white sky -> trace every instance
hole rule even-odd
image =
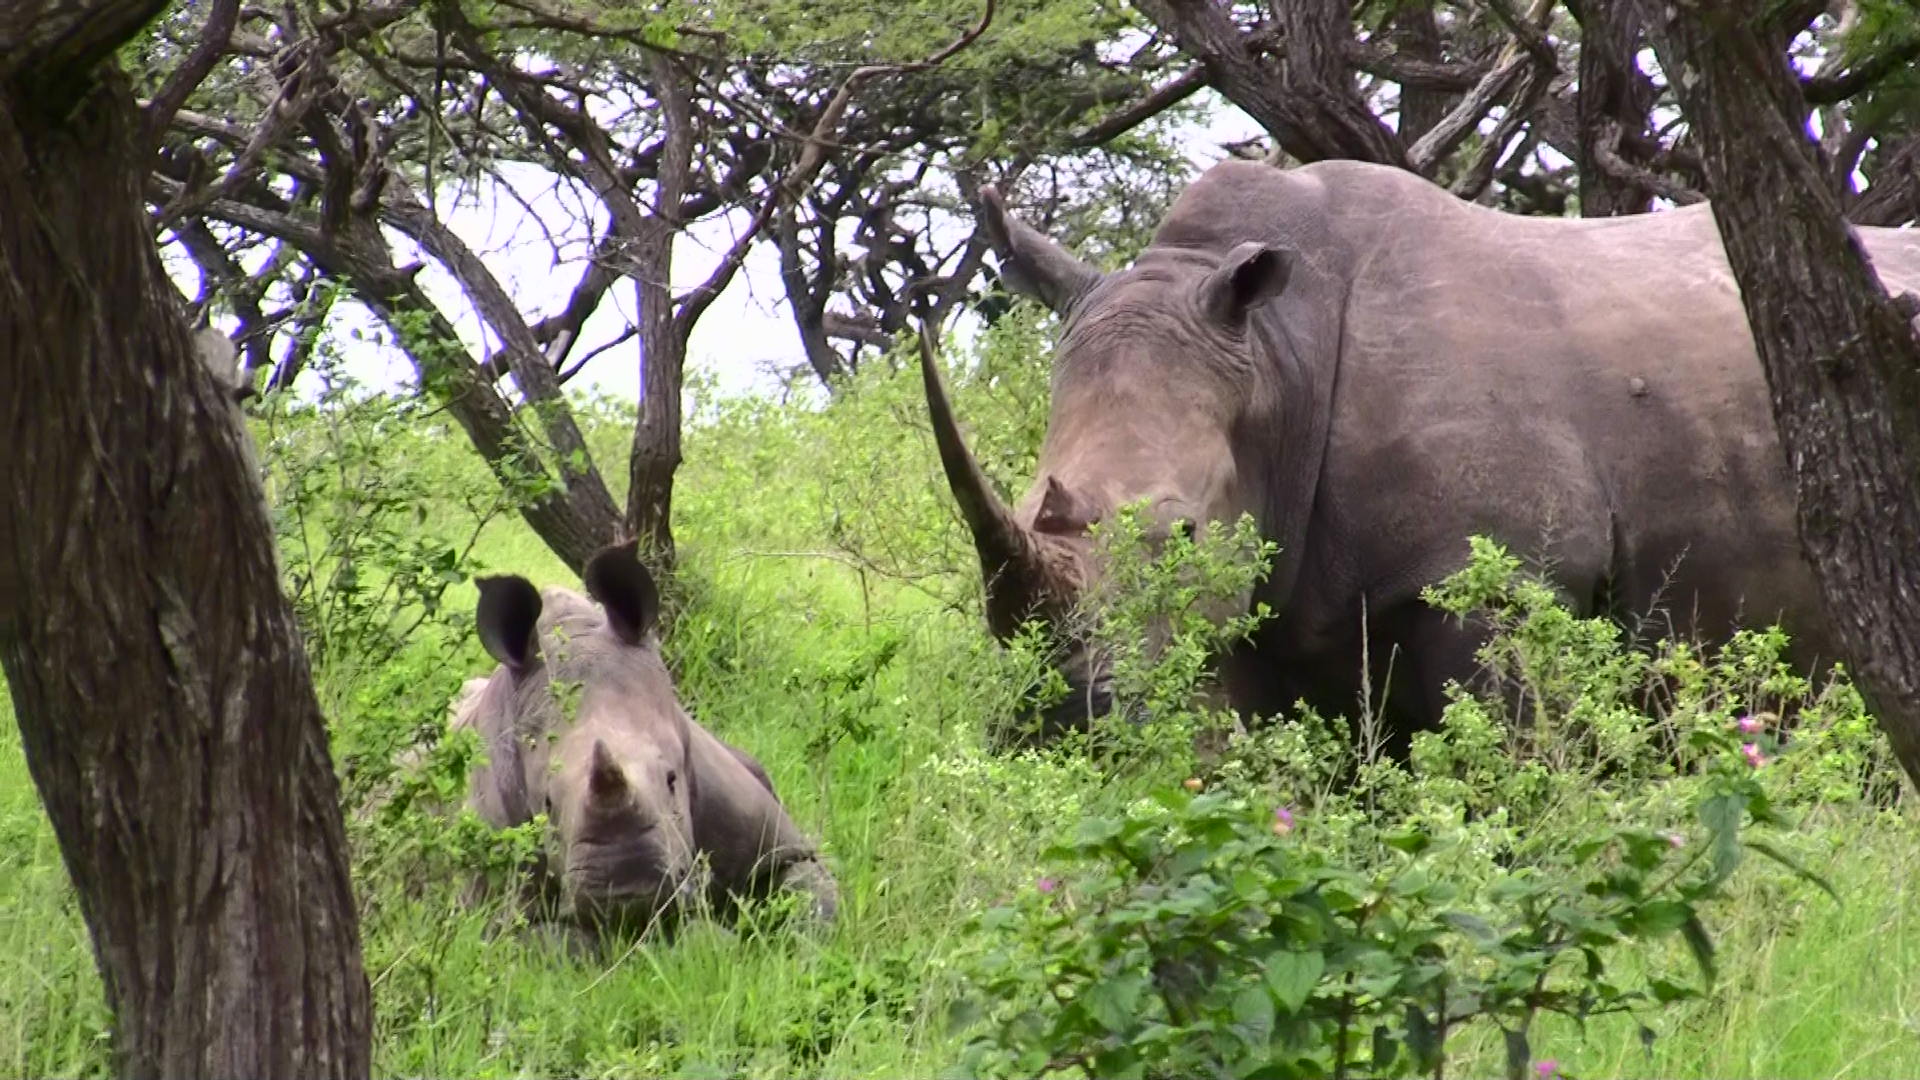
[[[561,310],[584,267],[586,240],[604,220],[597,203],[554,185],[552,175],[533,166],[508,166],[502,171],[538,216],[495,187],[452,207],[440,207],[446,225],[478,253],[532,322]],[[804,351],[785,303],[776,250],[765,242],[755,245],[740,272],[698,321],[689,344],[689,366],[715,375],[722,394],[769,392],[779,387],[777,373],[804,363]],[[352,375],[376,389],[400,389],[413,384],[413,369],[398,349],[372,343],[385,335],[375,319],[355,303],[336,306],[328,329],[347,357]],[[673,278],[676,289],[688,289],[705,279],[751,214],[741,210],[696,224],[675,241]],[[1188,158],[1199,170],[1227,156],[1220,144],[1263,134],[1239,109],[1203,91],[1211,100],[1206,123],[1190,127],[1182,140]],[[568,384],[571,389],[595,390],[630,401],[637,398],[641,376],[637,337],[598,356]],[[638,315],[632,285],[623,281],[615,285],[589,319],[570,357],[576,360],[619,334]],[[474,355],[480,355],[484,325],[452,280],[433,260],[421,257],[426,266],[418,280],[451,319]],[[168,264],[191,295],[196,274],[178,250],[169,252]],[[401,263],[415,256],[409,242],[388,230]],[[556,266],[547,232],[562,238],[563,261]],[[318,385],[310,372],[296,386],[310,392]]]

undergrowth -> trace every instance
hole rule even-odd
[[[491,668],[472,635],[473,574],[506,571],[571,583],[445,416],[339,389],[337,394],[257,421],[288,581],[304,625],[346,795],[381,1075],[933,1076],[957,1073],[1370,1075],[1398,1072],[1492,1075],[1549,1064],[1565,1076],[1920,1076],[1920,1040],[1910,1016],[1920,932],[1905,916],[1920,848],[1881,743],[1845,684],[1807,686],[1779,669],[1780,634],[1756,631],[1717,653],[1679,645],[1635,653],[1605,627],[1566,614],[1491,546],[1433,600],[1501,626],[1489,660],[1503,686],[1464,692],[1404,765],[1354,755],[1347,721],[1302,714],[1244,732],[1206,702],[1207,655],[1233,628],[1197,616],[1267,552],[1231,527],[1153,545],[1123,517],[1106,540],[1130,582],[1089,615],[1114,655],[1120,718],[1052,749],[994,753],[991,733],[1049,681],[1039,653],[994,646],[983,629],[973,549],[944,489],[915,370],[873,363],[830,401],[696,400],[675,505],[683,568],[672,590],[668,660],[694,717],[760,759],[801,828],[818,838],[842,886],[839,925],[819,936],[759,924],[695,925],[669,943],[622,939],[601,955],[574,955],[508,912],[461,902],[470,870],[510,868],[539,838],[527,829],[502,837],[448,813],[478,746],[444,737],[447,706],[464,680]],[[108,1016],[61,862],[7,721],[0,744],[0,1074],[106,1075]],[[1047,399],[1032,320],[1007,319],[948,378],[988,474],[1011,489],[1030,472]],[[582,419],[601,461],[618,461],[632,418],[618,403],[582,402]]]

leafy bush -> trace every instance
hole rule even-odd
[[[448,603],[448,593],[468,582],[481,536],[531,493],[506,491],[491,475],[452,468],[446,426],[421,402],[365,393],[342,369],[332,349],[320,348],[314,365],[324,388],[312,403],[275,397],[259,423],[282,568],[331,724],[332,743],[367,917],[377,920],[390,876],[403,891],[426,876],[450,880],[471,871],[500,877],[522,866],[539,848],[543,823],[497,832],[460,808],[481,749],[473,733],[447,731],[448,705],[464,678],[491,665],[472,661],[471,614]]]
[[[1714,655],[1672,644],[1638,655],[1602,620],[1576,619],[1496,545],[1476,541],[1473,563],[1431,594],[1449,612],[1483,618],[1495,630],[1484,654],[1494,678],[1473,693],[1457,688],[1442,730],[1418,737],[1411,763],[1368,761],[1329,723],[1311,715],[1235,740],[1212,780],[1164,784],[1117,812],[1089,815],[1044,857],[1057,867],[979,921],[994,942],[970,967],[973,995],[961,1018],[978,1028],[965,1060],[973,1075],[1009,1075],[1330,1077],[1441,1074],[1450,1036],[1474,1025],[1492,1025],[1504,1040],[1507,1076],[1526,1075],[1537,1016],[1645,1015],[1711,990],[1716,966],[1708,917],[1749,851],[1808,878],[1782,840],[1793,830],[1781,801],[1826,799],[1838,781],[1830,768],[1797,769],[1775,722],[1731,706],[1800,707],[1801,729],[1824,760],[1866,757],[1854,695],[1838,685],[1816,694],[1781,665],[1779,632],[1745,635]],[[1159,569],[1130,579],[1145,586],[1121,612],[1132,624],[1190,608],[1195,586]],[[1129,678],[1189,691],[1199,668],[1187,647],[1146,660]],[[1675,937],[1685,952],[1647,948]],[[1508,702],[1524,710],[1508,724]]]

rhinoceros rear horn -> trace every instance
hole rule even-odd
[[[590,560],[583,577],[589,595],[604,607],[610,628],[623,641],[630,645],[639,645],[653,627],[659,611],[659,595],[653,577],[637,557],[637,540],[603,549]]]
[[[993,184],[981,188],[982,222],[986,229],[989,241],[1001,259],[1001,274],[1011,289],[1038,300],[1057,314],[1063,315],[1101,280],[1102,274],[1041,233],[1010,214],[999,190]]]
[[[476,613],[478,632],[485,651],[497,661],[516,671],[525,669],[532,663],[537,652],[537,622],[543,606],[539,591],[526,579],[518,576],[478,577],[476,583],[480,592]]]
[[[1230,251],[1220,266],[1200,282],[1198,300],[1202,310],[1218,325],[1234,327],[1242,323],[1251,309],[1283,293],[1290,278],[1294,252],[1287,248],[1255,242],[1244,242]]]
[[[1027,534],[1015,521],[1010,510],[995,493],[962,437],[941,377],[932,343],[923,329],[920,340],[921,365],[935,441],[949,485],[973,536],[986,580],[989,622],[997,635],[1009,637],[1039,599],[1044,571]]]

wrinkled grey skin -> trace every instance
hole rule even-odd
[[[1471,677],[1481,633],[1422,604],[1418,592],[1464,564],[1469,534],[1491,534],[1524,558],[1550,560],[1551,578],[1578,611],[1656,618],[1646,631],[1723,639],[1734,626],[1781,621],[1796,639],[1796,662],[1811,668],[1840,657],[1795,527],[1794,486],[1774,428],[1763,371],[1708,206],[1609,220],[1528,219],[1473,206],[1402,170],[1337,160],[1289,170],[1231,160],[1211,168],[1183,193],[1135,264],[1104,276],[1007,214],[996,192],[986,192],[986,221],[1010,283],[1062,313],[1049,424],[1033,486],[1012,509],[997,503],[965,449],[930,364],[926,374],[944,463],[988,574],[990,623],[1003,638],[1025,613],[1054,619],[1092,573],[1085,529],[1117,506],[1145,496],[1160,527],[1253,515],[1281,554],[1254,597],[1279,613],[1252,644],[1221,661],[1224,687],[1242,713],[1272,714],[1300,699],[1353,716],[1361,684],[1363,630],[1395,747],[1438,718],[1446,679]],[[1890,291],[1920,287],[1920,235],[1865,227],[1857,233]],[[1077,651],[1064,666],[1080,692],[1050,722],[1071,726],[1106,707],[1099,665]]]
[[[524,824],[543,811],[550,817],[549,842],[536,883],[572,921],[590,930],[612,924],[640,927],[680,914],[683,903],[703,893],[716,912],[729,913],[736,896],[762,896],[779,887],[807,893],[813,918],[830,923],[838,908],[835,882],[781,805],[764,770],[753,758],[710,734],[683,711],[658,648],[654,585],[629,545],[605,550],[590,562],[585,576],[591,599],[557,586],[538,591],[521,577],[483,578],[477,620],[481,640],[500,665],[489,678],[469,681],[455,702],[453,726],[474,728],[484,745],[488,760],[471,775],[467,805],[489,824],[501,828]]]

